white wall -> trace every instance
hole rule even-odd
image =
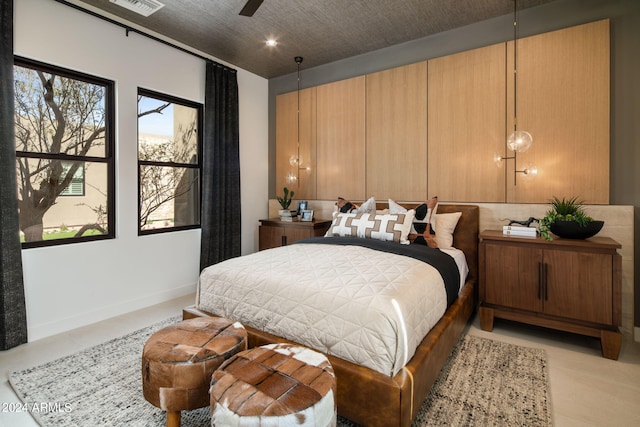
[[[116,239],[26,250],[22,251],[29,337],[31,341],[194,292],[199,268],[200,230],[194,230],[138,237],[137,232],[137,88],[141,87],[204,103],[205,64],[203,60],[132,32],[127,36],[124,29],[52,0],[20,0],[15,2],[14,32],[15,54],[113,80],[116,86]],[[243,70],[238,70],[240,114],[240,134],[242,225],[242,254],[257,251],[257,219],[267,216],[268,180],[268,81]]]

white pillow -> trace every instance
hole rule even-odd
[[[391,199],[388,199],[389,211],[389,213],[393,214],[400,213],[406,213],[407,209],[402,206]]]
[[[453,212],[455,213],[436,214],[433,223],[437,245],[441,249],[448,249],[453,248],[453,234],[457,224],[462,214],[461,212]]]
[[[325,235],[327,237],[349,237],[368,238],[386,241],[392,241],[404,244],[409,244],[408,235],[411,229],[411,225],[415,214],[415,210],[410,210],[405,213],[395,214],[387,214],[381,215],[365,213],[338,213],[334,215],[333,221],[329,229]]]
[[[376,204],[375,197],[372,196],[360,206],[356,209],[357,214],[358,213],[371,213],[375,214],[376,212]]]

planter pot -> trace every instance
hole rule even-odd
[[[594,220],[583,226],[574,221],[555,221],[549,228],[551,232],[561,238],[576,239],[585,239],[596,235],[602,228],[605,222],[603,221]]]

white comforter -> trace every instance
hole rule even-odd
[[[339,246],[320,244],[297,244],[268,250],[229,260],[206,268],[199,279],[196,305],[199,309],[239,321],[245,325],[288,339],[320,351],[372,369],[387,375],[395,375],[411,358],[422,339],[439,320],[446,310],[446,293],[442,278],[436,269],[427,264],[409,257],[381,252],[359,246]]]

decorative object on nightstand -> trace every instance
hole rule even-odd
[[[505,225],[507,226],[503,226],[503,234],[508,236],[525,237],[537,237],[537,228],[532,228],[520,226]]]
[[[278,213],[282,221],[293,221],[293,217],[292,213],[289,209],[292,199],[294,195],[294,191],[289,191],[288,187],[283,187],[283,196],[278,196],[276,197],[282,209],[278,211]]]
[[[537,228],[533,227],[530,227],[532,223],[540,221],[534,217],[530,217],[526,220],[509,220],[508,225],[503,226],[503,234],[506,235],[520,237],[537,237]]]
[[[309,209],[308,208],[308,201],[304,200],[300,200],[302,201],[298,201],[297,216],[299,216],[300,218],[302,211]]]
[[[312,210],[302,210],[301,213],[301,221],[303,221],[308,222],[313,220],[313,215],[314,211]]]
[[[560,199],[554,196],[550,201],[552,207],[540,221],[540,225],[539,230],[542,237],[548,241],[552,240],[551,232],[559,237],[573,239],[585,239],[595,236],[603,227],[604,221],[595,220],[586,214],[584,207],[584,202],[576,197],[568,199],[564,198]]]
[[[482,330],[491,331],[495,317],[600,338],[604,357],[617,360],[621,345],[621,279],[622,271],[621,256],[617,251],[622,245],[608,237],[596,237],[587,240],[569,239],[558,239],[548,241],[540,237],[517,239],[503,235],[500,230],[480,232],[479,259],[479,278],[480,322]]]

